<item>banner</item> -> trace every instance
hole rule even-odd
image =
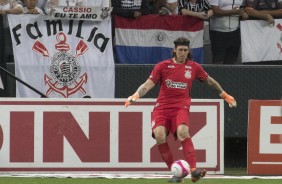
[[[282,100],[249,100],[249,106],[248,139],[248,164],[247,166],[249,175],[282,175]]]
[[[241,33],[242,55],[242,63],[250,62],[271,61],[282,60],[282,19],[275,19],[275,26],[270,26],[268,22],[263,20],[253,20],[241,21]]]
[[[93,7],[87,6],[77,7],[67,6],[64,6],[60,7],[56,7],[51,9],[50,12],[48,12],[52,18],[59,19],[65,19],[80,20],[84,20],[101,21],[108,20],[111,18],[110,14],[111,16],[112,7]]]
[[[171,174],[160,155],[156,142],[152,137],[151,126],[151,116],[155,103],[155,99],[141,99],[128,108],[123,107],[125,99],[45,99],[1,98],[0,103],[0,173],[8,173],[12,174],[23,173],[75,173],[80,172],[93,174],[116,173],[140,173],[157,174],[163,173]],[[197,99],[191,101],[190,116],[190,134],[193,140],[197,157],[197,168],[204,168],[211,174],[224,174],[224,103],[222,99]],[[170,133],[168,140],[174,159],[185,159],[184,157],[181,143]]]
[[[115,75],[113,54],[112,50],[111,21],[95,21],[55,20],[51,19],[47,16],[29,15],[8,15],[13,45],[15,64],[15,75],[49,97],[63,97],[65,98],[91,96],[97,98],[114,98],[114,89]],[[23,85],[17,82],[16,87],[16,97],[38,97],[38,95]]]
[[[204,24],[202,20],[193,17],[185,16],[172,16],[150,15],[140,16],[138,19],[132,19],[115,16],[115,40],[116,42],[114,48],[115,50],[116,62],[124,64],[126,63],[133,64],[154,64],[172,57],[172,50],[174,47],[173,41],[179,37],[186,37],[191,41],[190,46],[192,50],[193,60],[199,63],[203,63],[203,28]]]

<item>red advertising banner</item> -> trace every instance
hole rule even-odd
[[[103,100],[86,99],[0,99],[0,173],[41,172],[47,173],[66,172],[93,172],[98,173],[113,172],[118,173],[122,172],[155,173],[169,173],[168,169],[161,159],[154,140],[151,136],[151,115],[154,105],[154,99],[143,99],[128,108],[123,107],[125,99],[101,99]],[[223,174],[224,169],[223,156],[223,142],[224,138],[223,123],[223,100],[193,100],[192,103],[190,116],[191,132],[197,155],[197,166],[200,168],[205,168],[210,172],[217,174]],[[181,144],[170,135],[169,143],[173,151],[175,159],[184,159]]]
[[[282,175],[282,100],[249,100],[249,111],[248,134],[248,175]]]

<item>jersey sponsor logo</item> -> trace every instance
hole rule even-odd
[[[177,82],[170,80],[172,79],[169,79],[165,80],[167,87],[170,88],[182,89],[186,89],[187,87],[187,83],[181,82]]]
[[[186,65],[185,68],[187,68],[191,69],[193,67]]]
[[[168,65],[168,68],[174,68],[174,65]]]

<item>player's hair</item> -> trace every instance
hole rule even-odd
[[[176,47],[182,45],[187,46],[188,46],[189,50],[189,52],[187,58],[187,59],[191,60],[192,58],[192,52],[189,45],[190,45],[190,40],[184,37],[181,37],[177,38],[174,42],[175,48],[178,48]],[[174,48],[172,51],[172,56],[175,57],[176,57],[176,53],[174,52]]]

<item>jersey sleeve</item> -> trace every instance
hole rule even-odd
[[[205,70],[204,70],[200,64],[197,64],[197,69],[196,78],[201,81],[205,81],[208,77],[208,75]]]
[[[212,9],[211,6],[211,5],[208,0],[203,0],[204,6],[204,10],[207,11],[211,9]]]
[[[160,63],[156,65],[155,66],[152,71],[148,79],[152,80],[156,85],[160,80],[161,78],[161,72],[162,66]]]

